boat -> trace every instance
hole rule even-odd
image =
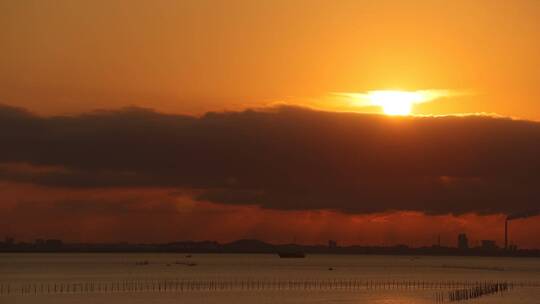
[[[301,252],[279,252],[278,254],[280,258],[304,258],[306,257],[305,253]]]

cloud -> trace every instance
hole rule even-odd
[[[75,189],[96,188],[147,187],[189,189],[195,200],[234,205],[258,205],[266,209],[297,210],[329,209],[355,214],[384,212],[392,210],[424,212],[430,214],[459,214],[471,213],[487,214],[510,213],[535,209],[540,198],[540,123],[485,116],[405,117],[399,118],[368,114],[328,112],[291,107],[206,114],[200,117],[164,114],[140,108],[93,112],[75,116],[38,117],[24,110],[3,106],[0,110],[0,177],[4,180]]]
[[[508,215],[506,220],[510,220],[523,219],[540,215],[540,209],[535,209],[537,210],[531,210],[523,211]]]

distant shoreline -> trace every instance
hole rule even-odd
[[[165,254],[169,255],[178,254],[197,254],[220,255],[234,255],[238,254],[253,255],[274,255],[278,257],[278,252],[198,252],[176,251],[0,251],[0,255],[7,254],[74,254],[153,254]],[[424,253],[420,254],[396,253],[395,254],[389,253],[306,253],[307,258],[312,255],[318,256],[319,255],[332,255],[355,256],[391,256],[414,257],[490,257],[513,258],[524,258],[529,259],[540,258],[540,254],[530,255],[508,255],[496,254],[492,255],[488,254],[434,254]],[[453,267],[441,267],[444,268],[455,268]]]
[[[0,243],[0,253],[159,253],[212,254],[275,254],[289,251],[302,252],[306,254],[378,255],[403,256],[467,256],[490,257],[540,257],[540,250],[534,249],[506,250],[502,248],[487,248],[478,247],[467,249],[460,249],[453,247],[434,246],[416,248],[400,245],[386,247],[378,246],[338,246],[283,244],[272,244],[257,240],[240,240],[223,244],[213,241],[186,241],[158,244],[132,244],[126,243],[104,244],[78,243],[64,243],[58,239],[53,242],[37,243]]]

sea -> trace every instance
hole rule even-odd
[[[304,258],[284,258],[271,254],[185,254],[175,253],[151,254],[129,253],[5,253],[0,255],[0,303],[120,303],[256,303],[378,303],[383,304],[404,303],[411,304],[460,302],[489,303],[512,303],[535,304],[540,303],[540,258],[421,256],[344,255],[308,255]]]

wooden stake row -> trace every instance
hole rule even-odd
[[[0,284],[0,295],[32,295],[55,294],[122,293],[151,292],[157,293],[168,292],[215,291],[236,290],[240,291],[273,290],[405,290],[432,289],[455,289],[456,294],[473,294],[486,293],[494,287],[497,292],[517,287],[540,287],[539,282],[505,282],[483,281],[434,281],[412,280],[368,280],[346,279],[324,279],[320,280],[310,279],[292,279],[288,280],[278,279],[218,279],[214,280],[210,279],[193,280],[179,279],[157,280],[133,279],[131,280],[72,282],[55,282],[12,284]],[[461,298],[457,295],[452,298]],[[440,298],[450,298],[445,296]]]

